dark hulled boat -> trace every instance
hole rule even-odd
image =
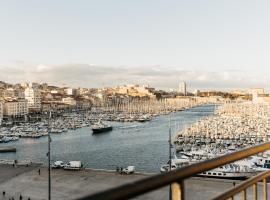
[[[99,122],[91,126],[93,133],[93,134],[105,132],[111,131],[113,128],[112,126],[105,124],[100,121]]]

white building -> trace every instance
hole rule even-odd
[[[3,97],[6,98],[22,98],[26,97],[24,95],[24,91],[20,89],[7,88],[7,89],[3,91]]]
[[[253,88],[249,90],[249,94],[253,95],[252,96],[252,101],[255,103],[262,103],[269,102],[269,96],[266,94],[265,93],[263,88]]]
[[[73,88],[67,88],[64,90],[66,94],[72,96],[72,95],[76,95],[77,94],[77,90]]]
[[[62,102],[71,106],[76,106],[76,100],[70,97],[66,97],[68,98],[62,98]]]
[[[3,97],[6,98],[14,98],[15,96],[15,92],[13,88],[7,88],[7,89],[3,91]]]
[[[193,94],[196,96],[198,96],[200,92],[201,91],[197,89],[193,91]]]
[[[25,98],[28,102],[28,109],[34,110],[36,111],[40,111],[41,107],[41,93],[39,89],[31,87],[27,87],[25,90]]]
[[[257,95],[264,95],[265,93],[264,88],[253,88],[249,90],[249,94],[254,95],[254,94]]]
[[[142,86],[142,87],[138,85],[126,85],[128,86],[117,87],[116,89],[116,93],[121,94],[129,95],[132,96],[136,96],[140,97],[147,96],[150,98],[156,98],[156,97],[153,92],[155,89],[148,86]]]
[[[58,94],[58,91],[56,90],[51,90],[50,93],[53,94]]]
[[[5,100],[3,107],[3,115],[6,116],[11,116],[15,117],[16,116],[20,116],[27,115],[28,113],[28,105],[27,100],[23,99],[20,99],[16,100]]]
[[[186,82],[183,81],[179,83],[179,93],[181,93],[186,96],[187,95],[187,91]]]
[[[3,108],[3,104],[4,103],[0,102],[0,126],[2,124],[3,116],[3,111],[4,113]]]

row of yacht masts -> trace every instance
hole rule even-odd
[[[182,110],[203,104],[202,102],[198,102],[192,98],[182,99],[172,98],[174,99],[162,99],[158,100],[154,99],[147,100],[141,99],[130,99],[127,101],[115,101],[110,103],[104,103],[102,109],[105,112],[116,113],[120,112],[124,112],[128,114],[136,114],[140,113],[149,114],[167,114],[171,112]]]

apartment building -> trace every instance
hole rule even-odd
[[[23,116],[28,114],[28,105],[27,100],[23,99],[17,99],[19,100],[12,99],[10,100],[5,100],[3,106],[3,116],[10,117],[12,116],[13,117]]]
[[[41,109],[41,91],[38,89],[30,86],[26,88],[24,92],[25,96],[25,98],[28,102],[28,108],[29,110],[40,111]]]
[[[3,102],[0,102],[0,125],[2,125],[3,115]]]

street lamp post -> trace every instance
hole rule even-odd
[[[169,171],[171,171],[171,161],[172,157],[171,156],[171,115],[170,113],[169,124],[169,142],[168,140],[169,144]],[[169,192],[169,200],[173,199],[172,198],[172,188],[170,183]]]
[[[51,130],[49,126],[48,131],[48,155],[47,153],[48,159],[48,200],[51,200],[51,166],[50,161],[51,163],[50,156],[50,147],[51,139],[50,134]],[[49,119],[51,119],[51,110],[50,113]],[[50,120],[49,121],[50,123]]]

